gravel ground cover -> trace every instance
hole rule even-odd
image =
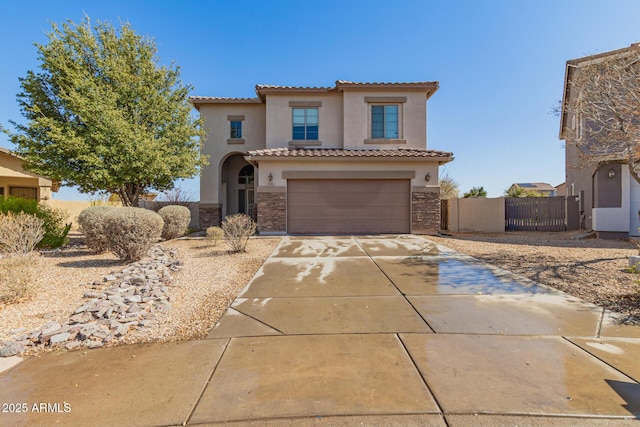
[[[632,244],[626,241],[593,239],[572,239],[577,232],[509,232],[498,234],[454,234],[449,237],[427,237],[437,243],[494,265],[522,275],[528,278],[622,314],[625,322],[632,323],[640,323],[640,274],[635,274],[628,269],[628,257],[638,253],[638,249]]]
[[[230,254],[224,241],[214,245],[202,239],[188,239],[172,240],[161,243],[162,247],[175,249],[184,268],[174,274],[170,287],[171,309],[147,327],[130,331],[121,342],[130,343],[182,340],[205,337],[238,294],[246,285],[278,243],[279,238],[251,238],[244,253]],[[81,238],[76,235],[68,248],[41,254],[38,265],[33,267],[38,269],[37,292],[31,299],[15,304],[0,305],[0,342],[10,339],[18,329],[34,330],[49,322],[61,322],[67,319],[77,307],[86,302],[82,295],[93,286],[107,286],[104,277],[127,268],[125,264],[109,253],[93,255],[83,246]]]

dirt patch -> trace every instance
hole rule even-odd
[[[510,232],[498,234],[455,234],[450,237],[428,237],[437,243],[521,275],[622,314],[626,317],[627,322],[640,323],[640,274],[631,273],[628,268],[628,257],[637,254],[637,248],[629,242],[616,240],[586,239],[578,240],[572,239],[576,232]]]

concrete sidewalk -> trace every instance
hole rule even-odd
[[[0,375],[0,425],[107,425],[114,426],[207,425],[226,423],[233,425],[395,425],[471,426],[482,425],[635,425],[640,413],[640,327],[619,326],[613,313],[435,245],[419,236],[285,238],[205,340],[50,354],[31,358]]]

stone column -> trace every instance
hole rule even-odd
[[[412,190],[412,211],[411,232],[415,234],[432,234],[437,233],[440,227],[440,200],[439,187],[414,187]]]
[[[199,203],[199,229],[205,229],[212,226],[220,226],[222,218],[221,219],[222,208],[221,204],[217,203]]]
[[[263,186],[257,188],[257,224],[259,233],[263,235],[276,234],[286,234],[286,187]]]

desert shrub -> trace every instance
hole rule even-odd
[[[206,239],[210,241],[213,241],[214,245],[217,245],[217,242],[223,238],[224,238],[224,232],[222,228],[215,226],[211,226],[213,227],[208,227],[206,230]]]
[[[44,235],[38,245],[41,248],[56,248],[64,245],[68,243],[68,239],[67,235],[71,227],[71,224],[64,224],[67,214],[64,210],[53,208],[43,203],[38,203],[34,200],[30,200],[14,197],[9,197],[5,198],[0,198],[0,213],[5,213],[10,212],[17,213],[22,212],[33,215],[43,220]]]
[[[155,212],[141,208],[129,207],[122,207],[109,212],[105,219],[104,231],[107,237],[108,246],[110,251],[124,261],[131,262],[138,261],[147,254],[152,245],[159,240],[163,229],[163,222],[162,217]]]
[[[28,254],[24,254],[8,256],[0,259],[0,303],[6,304],[15,303],[25,300],[32,296],[37,288],[37,278],[39,274],[40,267],[40,258],[35,252]]]
[[[16,214],[11,211],[6,213],[0,213],[0,252],[4,252],[12,254],[26,254],[32,252],[36,246],[42,239],[44,235],[43,220],[33,215],[22,212]]]
[[[110,206],[90,206],[82,211],[78,217],[78,221],[81,231],[85,237],[85,243],[91,252],[102,253],[109,249],[107,237],[104,229],[105,225],[105,219],[108,214],[117,208]]]
[[[224,232],[225,239],[231,248],[232,252],[244,252],[249,238],[256,233],[256,225],[249,215],[241,214],[226,216],[222,223],[222,228]]]
[[[162,238],[169,240],[184,236],[187,232],[189,224],[191,220],[191,213],[188,207],[176,205],[169,205],[160,209],[158,213],[162,218],[164,222],[164,226],[162,232]]]

